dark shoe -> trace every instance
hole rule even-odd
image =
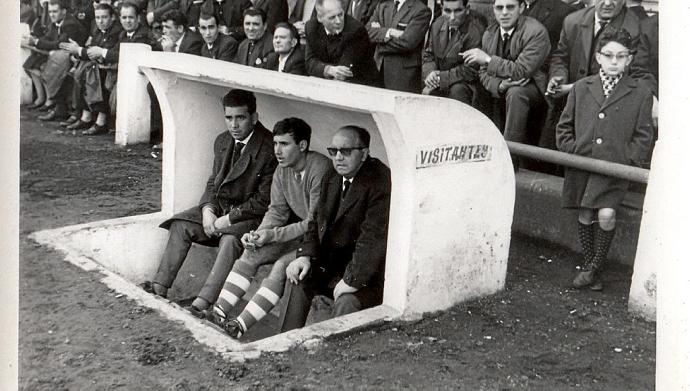
[[[43,121],[53,121],[60,120],[64,119],[65,115],[63,114],[57,113],[56,111],[52,110],[47,113],[43,115],[37,116],[38,120]]]
[[[600,278],[595,278],[593,282],[589,287],[590,290],[595,291],[602,291],[603,289],[603,284]]]
[[[205,319],[217,326],[221,327],[222,329],[224,322],[225,324],[225,318],[216,313],[213,309],[213,307],[210,308],[202,311],[203,315],[203,319]]]
[[[592,284],[594,280],[594,271],[580,271],[575,278],[572,283],[575,288],[582,288],[588,286]]]
[[[157,292],[154,286],[154,285],[158,285],[157,284],[151,281],[144,281],[143,283],[139,285],[145,292],[160,296],[164,298],[168,297],[167,296],[167,288],[162,292]]]
[[[36,110],[40,109],[44,104],[46,102],[43,102],[39,103],[33,103],[27,106],[26,105],[26,109],[33,111]]]
[[[108,127],[105,125],[100,125],[94,124],[94,125],[87,129],[82,132],[82,135],[92,136],[95,135],[106,135],[110,132],[109,131]]]
[[[68,119],[59,123],[60,126],[65,127],[66,127],[80,120],[79,119],[77,116],[71,115]]]
[[[87,129],[93,125],[93,121],[87,122],[85,122],[79,119],[75,122],[67,127],[67,129],[72,130],[78,130]]]
[[[55,108],[55,104],[51,104],[53,105],[43,105],[38,108],[38,111],[43,112],[47,112],[52,110]]]
[[[193,305],[191,305],[185,308],[190,312],[190,313],[196,317],[201,319],[205,319],[206,315],[206,310],[199,309],[199,308]]]
[[[238,320],[233,319],[223,323],[221,326],[226,333],[231,337],[235,339],[239,339],[244,333],[241,325]]]

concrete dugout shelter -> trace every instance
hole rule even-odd
[[[400,93],[316,78],[282,74],[188,55],[153,52],[145,45],[123,44],[118,79],[118,117],[116,143],[124,144],[147,139],[149,110],[146,83],[150,80],[159,98],[165,128],[163,158],[162,207],[160,212],[92,223],[35,233],[34,239],[67,252],[67,259],[84,267],[105,272],[104,282],[173,319],[184,322],[198,339],[222,352],[282,350],[309,339],[343,331],[382,319],[417,317],[425,312],[445,309],[461,301],[497,292],[504,287],[515,196],[515,180],[508,150],[501,134],[488,118],[470,107],[448,99]],[[157,227],[160,222],[175,213],[197,204],[211,170],[213,139],[225,129],[221,98],[230,88],[243,88],[256,93],[260,121],[270,130],[277,121],[290,116],[300,117],[312,126],[312,149],[323,153],[336,129],[347,124],[356,124],[368,129],[372,135],[371,154],[388,164],[392,173],[392,190],[384,300],[381,306],[246,344],[232,340],[194,318],[185,311],[142,291],[135,285],[154,276],[167,238],[167,231]]]

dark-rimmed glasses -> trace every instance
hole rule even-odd
[[[362,150],[368,148],[366,147],[355,147],[339,148],[329,147],[327,148],[326,148],[328,153],[331,157],[335,157],[336,156],[339,151],[343,157],[349,157],[354,150]]]

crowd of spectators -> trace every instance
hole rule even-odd
[[[635,79],[643,80],[656,95],[658,71],[658,16],[649,16],[637,1],[613,0],[568,1],[564,0],[494,0],[492,14],[472,9],[468,0],[438,0],[433,10],[419,0],[98,0],[22,0],[22,21],[31,24],[31,35],[22,42],[35,51],[23,66],[34,82],[36,98],[31,108],[48,112],[39,119],[64,121],[60,125],[89,134],[108,133],[107,121],[117,106],[114,94],[119,42],[148,43],[154,50],[186,53],[265,69],[368,85],[392,90],[446,97],[470,104],[490,117],[508,140],[556,149],[555,129],[573,82],[597,73],[599,66],[593,57],[599,36],[608,29],[625,29],[633,38],[634,56],[628,72]],[[153,90],[149,87],[152,103],[152,139],[161,141],[162,122]]]

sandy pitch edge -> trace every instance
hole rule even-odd
[[[80,253],[65,244],[64,237],[78,230],[103,226],[103,221],[35,232],[29,235],[30,239],[44,246],[50,247],[65,254],[64,260],[88,271],[95,271],[105,275],[100,281],[113,290],[132,299],[140,305],[156,310],[167,318],[180,323],[191,332],[195,339],[231,361],[242,361],[259,357],[262,351],[281,352],[302,344],[309,348],[314,348],[326,337],[364,327],[373,323],[385,322],[402,317],[402,313],[386,305],[382,305],[344,316],[332,319],[249,343],[241,343],[229,337],[209,322],[198,319],[176,304],[164,299],[147,293],[133,283],[100,265],[95,260]],[[128,218],[109,220],[110,223]]]

